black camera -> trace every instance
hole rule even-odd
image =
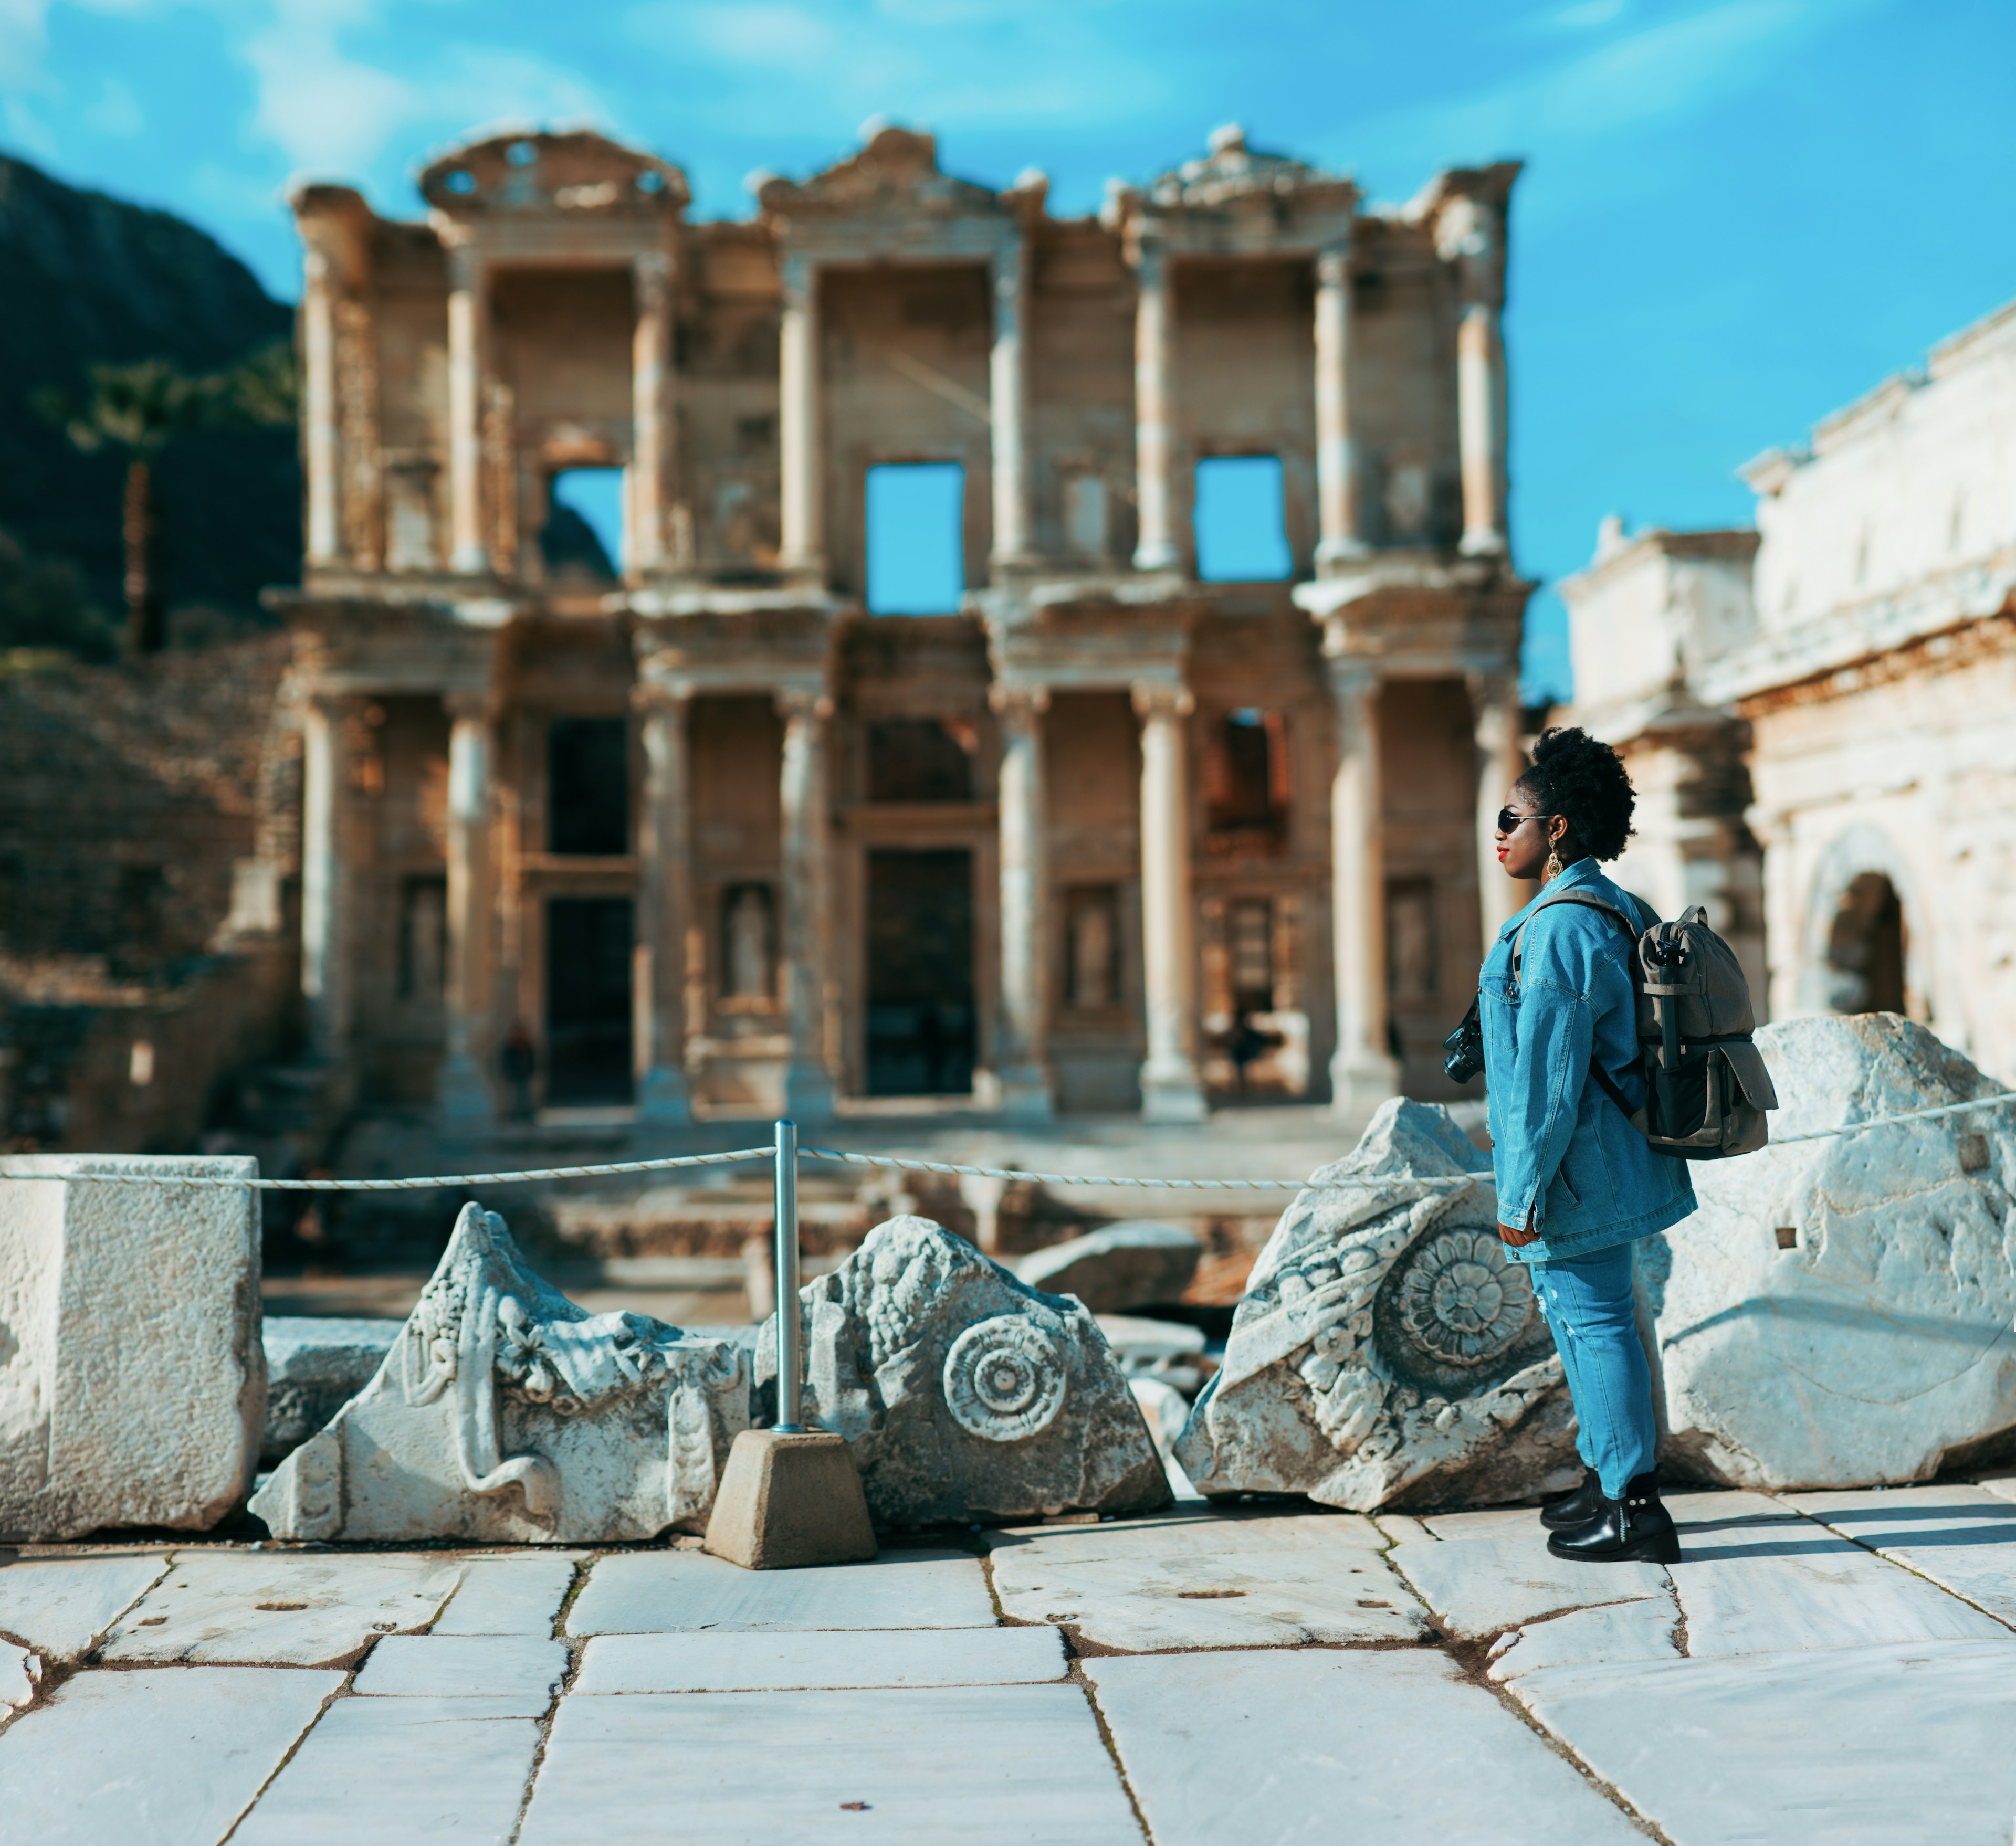
[[[1444,1040],[1444,1071],[1456,1083],[1465,1085],[1485,1071],[1484,1049],[1478,1000],[1474,999],[1460,1025]]]

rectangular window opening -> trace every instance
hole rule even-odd
[[[625,470],[611,466],[563,470],[550,477],[548,518],[538,540],[548,577],[557,583],[614,581],[625,552]]]
[[[956,614],[962,603],[966,583],[963,547],[964,470],[956,463],[879,464],[867,470],[866,488],[866,599],[871,613],[882,616]]]
[[[1292,574],[1293,559],[1285,531],[1283,470],[1279,457],[1270,455],[1208,458],[1196,464],[1193,525],[1199,578],[1208,582],[1283,581]]]
[[[618,897],[552,898],[547,906],[546,981],[547,1102],[556,1105],[628,1103],[632,1099],[633,1082],[632,981],[634,920],[632,899]]]
[[[1226,714],[1205,739],[1204,768],[1208,851],[1215,855],[1276,854],[1287,845],[1291,792],[1286,715],[1277,711],[1241,708]]]
[[[551,722],[548,739],[549,799],[549,850],[557,855],[620,856],[628,853],[629,763],[627,720],[618,718],[560,718]]]

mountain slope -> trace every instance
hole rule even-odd
[[[64,185],[21,160],[0,155],[0,525],[34,560],[54,569],[67,562],[81,572],[90,599],[116,621],[121,602],[121,491],[124,459],[115,454],[81,455],[34,406],[34,394],[51,385],[81,396],[91,364],[164,358],[190,372],[215,371],[291,334],[293,310],[268,297],[250,272],[207,234],[172,215]],[[268,584],[299,580],[301,484],[293,432],[205,432],[177,439],[158,465],[163,527],[160,565],[167,608],[200,604],[240,617],[257,617],[257,593]]]

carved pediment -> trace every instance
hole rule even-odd
[[[686,177],[677,167],[589,130],[562,133],[525,131],[500,133],[452,149],[430,162],[419,175],[419,187],[431,207],[449,217],[464,219],[498,214],[599,218],[650,218],[682,209],[691,196]]]
[[[1208,153],[1157,178],[1145,190],[1146,200],[1154,207],[1220,207],[1254,198],[1279,199],[1287,195],[1314,203],[1345,203],[1355,197],[1356,186],[1348,177],[1330,173],[1291,157],[1254,150],[1248,146],[1243,128],[1229,124],[1211,134]]]
[[[781,218],[805,216],[849,217],[969,213],[1001,214],[1012,208],[990,189],[945,175],[938,167],[934,136],[890,124],[873,128],[860,151],[801,183],[769,174],[754,176],[751,182],[765,214]]]

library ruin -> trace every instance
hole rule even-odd
[[[841,1096],[967,1096],[1009,1121],[1102,1110],[1181,1122],[1234,1091],[1363,1107],[1388,1093],[1447,1094],[1438,1049],[1470,986],[1484,932],[1521,901],[1492,862],[1489,821],[1517,764],[1517,662],[1526,597],[1508,545],[1502,306],[1511,164],[1444,172],[1404,207],[1371,205],[1349,179],[1214,135],[1209,152],[1081,218],[1051,217],[1039,172],[1000,192],[944,174],[930,135],[873,124],[859,152],[805,182],[758,175],[753,221],[694,223],[678,167],[589,132],[501,134],[451,149],[420,174],[425,221],[387,221],[344,186],[301,189],[306,558],[301,588],[283,593],[303,730],[301,969],[315,1049],[353,1067],[362,1097],[439,1106],[445,1123],[475,1125],[519,1107],[635,1104],[639,1124],[782,1109],[815,1121]],[[956,467],[963,580],[932,613],[877,614],[868,502],[881,470]],[[1262,468],[1287,553],[1278,581],[1226,581],[1199,552],[1193,506],[1226,463]],[[564,475],[620,470],[623,544],[613,562],[563,513]]]

